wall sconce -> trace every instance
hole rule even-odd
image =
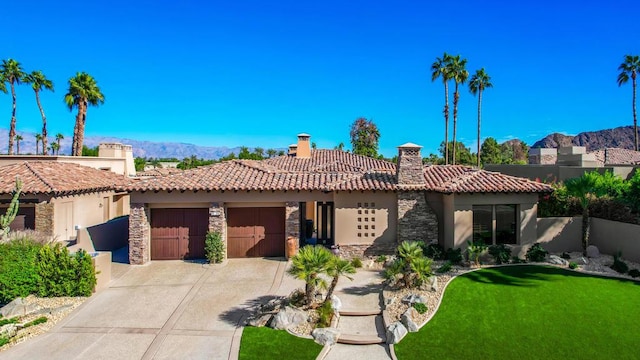
[[[211,216],[213,216],[217,217],[221,216],[221,212],[218,210],[214,210],[211,212]]]

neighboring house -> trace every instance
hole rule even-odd
[[[176,169],[179,163],[181,162],[177,161],[157,161],[155,162],[147,162],[145,165],[143,170],[146,172],[151,170],[162,169]]]
[[[129,213],[129,194],[114,190],[126,183],[126,178],[113,172],[70,163],[54,161],[24,161],[0,167],[0,212],[4,214],[14,191],[17,177],[22,181],[22,192],[20,196],[19,215],[11,226],[13,230],[33,229],[61,241],[66,240],[76,240],[77,230],[89,227]]]
[[[490,243],[509,243],[516,247],[516,254],[536,241],[536,216],[538,193],[552,191],[549,186],[529,180],[462,166],[423,166],[419,145],[406,144],[399,147],[398,164],[336,150],[311,150],[309,134],[300,134],[296,146],[291,146],[289,155],[263,160],[233,160],[168,175],[135,180],[122,189],[130,192],[131,204],[129,247],[131,264],[142,264],[152,260],[203,257],[205,236],[208,231],[220,231],[226,244],[227,256],[231,258],[244,257],[284,256],[286,239],[295,238],[303,245],[309,243],[340,246],[341,252],[347,256],[392,253],[400,241],[406,240],[435,241],[447,248],[465,246],[468,240],[481,238]]]
[[[489,164],[484,167],[488,170],[499,172],[515,176],[548,182],[562,181],[582,176],[587,171],[597,171],[601,173],[608,171],[624,179],[628,179],[640,165],[640,152],[626,149],[610,148],[588,152],[585,147],[577,146],[550,148],[534,148],[529,150],[529,165],[493,165]]]

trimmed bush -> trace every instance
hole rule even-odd
[[[437,269],[436,270],[437,273],[445,273],[451,270],[452,268],[452,263],[449,261],[447,261]]]
[[[542,247],[540,243],[536,243],[530,247],[527,251],[525,256],[528,262],[543,262],[545,259],[548,252]]]
[[[450,248],[445,251],[445,260],[449,261],[450,262],[454,265],[459,265],[462,261],[463,260],[462,253],[460,248],[452,249],[454,248]]]
[[[385,255],[380,255],[376,257],[375,261],[376,263],[380,263],[384,264],[387,260],[387,256]]]
[[[565,252],[563,252],[561,256],[561,258],[566,259],[564,260],[568,260],[572,258],[571,257],[569,253]]]
[[[354,257],[351,261],[351,265],[355,268],[362,268],[363,266],[362,260],[358,257]]]
[[[437,244],[426,244],[422,243],[421,246],[423,249],[423,253],[425,256],[430,258],[434,260],[444,260],[445,258],[445,253],[444,248],[440,245],[436,243]]]
[[[492,255],[494,259],[496,264],[504,264],[508,263],[511,256],[511,248],[504,244],[494,245],[490,246],[488,251],[490,255]]]
[[[37,255],[42,246],[27,240],[16,240],[0,244],[0,304],[7,303],[18,297],[25,297],[37,291],[38,283],[38,277],[35,264]]]
[[[225,246],[220,232],[215,231],[213,232],[207,232],[205,240],[205,256],[210,263],[219,263],[224,260],[225,252]]]
[[[628,273],[631,277],[635,278],[640,277],[640,270],[636,269],[630,269]]]
[[[575,269],[578,268],[578,264],[574,262],[570,262],[569,264],[569,268],[571,269]]]
[[[68,249],[60,244],[56,244],[52,246],[45,246],[40,249],[36,259],[36,271],[39,278],[37,289],[37,294],[42,297],[73,296],[90,296],[95,288],[96,282],[95,270],[90,255],[83,250],[80,250],[74,254],[69,254]]]

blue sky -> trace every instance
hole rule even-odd
[[[93,74],[106,97],[105,105],[88,110],[86,135],[129,137],[141,140],[186,142],[211,146],[238,146],[287,147],[299,132],[308,132],[319,147],[331,148],[341,142],[349,145],[349,126],[360,115],[374,120],[381,132],[380,149],[387,157],[395,154],[397,146],[410,141],[424,146],[423,153],[435,152],[444,137],[443,92],[441,81],[431,83],[429,65],[445,51],[467,58],[470,73],[484,66],[495,86],[483,95],[483,138],[490,135],[501,141],[517,137],[530,144],[551,132],[575,133],[632,124],[630,84],[620,88],[616,84],[617,68],[625,54],[640,54],[639,1],[532,2],[476,1],[426,2],[418,1],[229,1],[115,1],[104,2],[54,1],[7,2],[0,15],[4,31],[0,59],[16,58],[27,71],[39,69],[55,82],[56,92],[41,94],[51,133],[72,134],[75,112],[69,112],[62,100],[67,88],[67,80],[79,70]],[[475,148],[477,101],[465,86],[461,91],[457,139]],[[22,85],[18,90],[18,131],[40,131],[41,121],[31,88]],[[9,127],[11,97],[0,93],[0,127]]]

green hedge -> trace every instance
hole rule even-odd
[[[36,292],[38,284],[38,278],[36,270],[36,258],[38,253],[43,246],[29,241],[20,240],[0,244],[0,303],[4,304],[9,302],[18,297],[24,297]]]

